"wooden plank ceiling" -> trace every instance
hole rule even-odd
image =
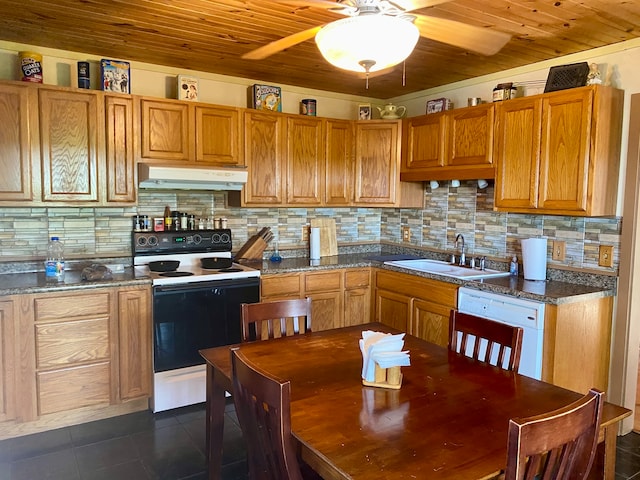
[[[364,75],[340,70],[326,63],[311,39],[262,60],[242,60],[242,55],[265,44],[294,33],[345,17],[326,9],[301,5],[300,1],[288,3],[267,1],[211,0],[1,0],[0,5],[0,39],[4,40],[79,52],[110,58],[164,65],[247,78],[264,83],[296,85],[309,88],[384,99],[507,69],[640,37],[640,1],[629,0],[452,0],[413,12],[448,19],[509,33],[513,37],[499,53],[487,57],[423,38],[406,62],[406,81],[403,87],[401,64],[388,74],[369,79],[369,88],[365,89]]]

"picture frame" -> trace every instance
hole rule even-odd
[[[249,108],[255,108],[253,109],[281,112],[282,110],[282,94],[281,87],[269,85],[254,84],[248,88],[249,97],[248,102]]]
[[[358,107],[358,119],[361,120],[371,120],[372,117],[371,112],[371,104],[360,104]]]
[[[101,90],[122,93],[131,94],[131,76],[130,63],[125,61],[109,59],[101,59],[100,63],[101,79]]]
[[[178,80],[177,97],[179,100],[194,101],[198,101],[199,89],[199,83],[198,78],[193,76],[187,75],[178,75]]]

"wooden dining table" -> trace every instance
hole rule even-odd
[[[362,382],[362,356],[358,342],[365,330],[392,333],[400,333],[380,322],[270,340],[239,344],[241,349],[250,361],[276,376],[291,381],[291,427],[303,459],[325,479],[412,479],[473,480],[491,478],[505,468],[509,418],[530,416],[555,409],[577,400],[587,392],[575,392],[476,361],[410,335],[405,336],[405,349],[410,351],[410,366],[401,367],[402,381],[399,389],[364,386]],[[209,480],[219,479],[222,459],[225,391],[232,392],[230,345],[200,351],[207,364],[207,453],[209,465]],[[601,422],[601,439],[604,443],[604,458],[597,466],[604,474],[598,478],[615,479],[615,454],[618,423],[632,411],[606,402]]]

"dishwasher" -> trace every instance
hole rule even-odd
[[[523,337],[520,364],[518,373],[541,380],[543,352],[544,311],[545,303],[464,287],[460,287],[458,291],[458,311],[482,317],[502,323],[523,328]]]

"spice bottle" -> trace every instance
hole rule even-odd
[[[515,276],[519,275],[518,274],[518,265],[517,258],[514,254],[510,263],[510,267],[509,269],[510,275]]]
[[[168,230],[172,230],[172,222],[171,211],[169,206],[166,206],[164,210],[164,218],[165,230],[170,231]]]

